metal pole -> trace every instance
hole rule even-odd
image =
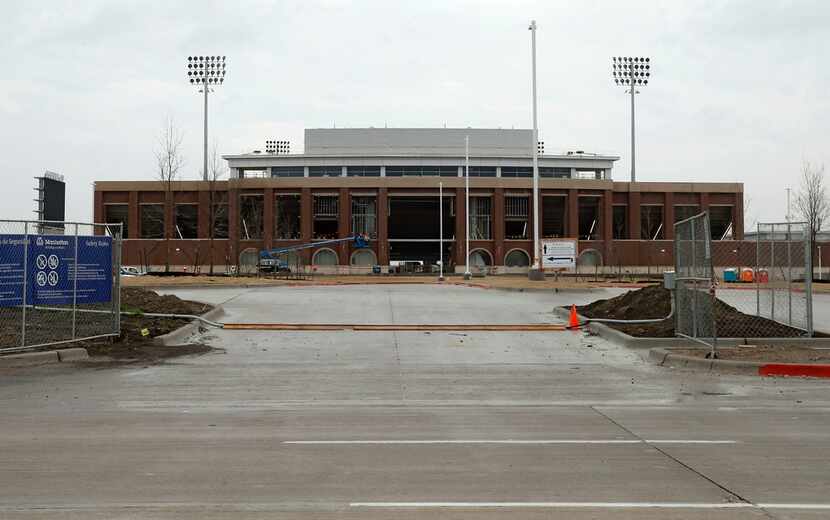
[[[787,209],[786,220],[788,223],[791,221],[790,198],[791,188],[787,186],[786,190],[787,194]]]
[[[469,136],[465,136],[465,196],[466,230],[465,234],[466,246],[466,253],[465,270],[464,279],[471,279],[470,261],[470,208],[469,185]]]
[[[787,253],[788,273],[787,278],[788,300],[788,325],[792,326],[792,270],[791,241],[791,225],[788,220],[787,227]]]
[[[439,281],[444,281],[443,270],[443,183],[439,181]]]
[[[540,248],[538,224],[539,220],[539,182],[538,159],[538,130],[537,107],[536,61],[536,22],[532,19],[530,27],[532,38],[532,106],[533,128],[532,156],[533,170],[533,261],[530,278],[536,279],[540,279],[540,261],[539,252]]]
[[[78,224],[75,224],[74,243],[75,241],[74,251],[73,274],[73,298],[72,321],[72,338],[73,340],[76,336],[77,296],[77,287],[78,265]]]
[[[204,84],[204,131],[203,154],[203,180],[208,181],[208,97],[209,89],[208,84]]]
[[[697,279],[699,275],[697,267],[696,248],[695,223],[694,219],[689,221],[690,226],[691,248],[691,262],[693,281],[692,304],[692,330],[692,337],[696,339],[698,338],[697,320],[698,308],[697,301],[698,283]]]
[[[812,281],[813,274],[812,267],[812,235],[810,232],[808,227],[805,231],[805,244],[806,266],[804,280],[805,278],[806,315],[808,337],[813,337],[814,333],[813,314]]]
[[[26,314],[27,304],[28,266],[28,245],[29,241],[28,234],[28,221],[24,225],[23,256],[23,271],[22,306],[22,319],[21,342],[21,347],[25,347],[26,331]]]
[[[636,181],[635,164],[635,94],[635,88],[632,83],[630,90],[631,104],[631,181],[632,183]]]
[[[761,316],[760,309],[760,284],[758,278],[759,269],[760,261],[760,236],[761,224],[757,222],[756,229],[756,253],[754,274],[753,278],[755,283],[756,289],[756,316]]]
[[[775,234],[776,228],[774,224],[770,227],[772,228],[770,241],[771,257],[767,284],[771,297],[771,310],[770,319],[776,322],[775,308],[776,292],[774,287],[775,267],[775,251],[774,247],[775,243]]]

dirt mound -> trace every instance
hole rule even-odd
[[[604,300],[600,300],[576,308],[581,315],[591,318],[620,319],[630,320],[639,319],[654,319],[667,316],[671,308],[671,292],[658,285],[654,285],[628,292],[616,297]],[[803,331],[760,317],[747,315],[728,305],[720,300],[716,300],[715,310],[717,333],[719,337],[795,337],[803,335]],[[670,319],[648,324],[607,324],[612,327],[635,337],[675,337],[674,320]]]
[[[131,312],[181,314],[201,314],[211,309],[211,306],[201,303],[183,300],[173,295],[160,295],[153,291],[134,287],[125,287],[121,289],[121,302],[122,310]]]

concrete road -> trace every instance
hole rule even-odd
[[[222,350],[157,366],[28,369],[0,371],[0,519],[181,518],[193,519],[248,518],[444,519],[475,518],[817,519],[829,517],[830,386],[825,381],[724,376],[665,369],[645,363],[638,352],[626,350],[579,332],[527,333],[306,332],[212,331],[201,338]],[[555,321],[549,311],[555,305],[584,302],[604,294],[519,293],[450,286],[347,286],[341,287],[181,290],[182,296],[226,305],[228,321],[412,323],[531,323]]]

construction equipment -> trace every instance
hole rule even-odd
[[[259,270],[269,272],[283,272],[291,269],[286,258],[287,254],[296,251],[352,241],[355,248],[366,248],[369,244],[369,240],[368,235],[358,234],[349,237],[325,240],[321,240],[300,244],[267,250],[260,251],[259,260]]]

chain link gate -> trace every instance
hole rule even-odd
[[[754,274],[755,288],[755,306],[753,314],[803,331],[807,336],[813,337],[812,286],[812,251],[809,225],[805,222],[789,222],[785,223],[759,223],[757,228],[756,247],[756,262]]]
[[[120,335],[120,300],[121,224],[103,224],[10,220],[0,220],[0,353],[19,351],[68,342]]]
[[[717,345],[717,333],[715,315],[716,306],[715,287],[715,278],[712,261],[711,239],[708,214],[704,212],[674,224],[675,234],[674,246],[675,250],[675,334],[710,346],[714,357]]]

